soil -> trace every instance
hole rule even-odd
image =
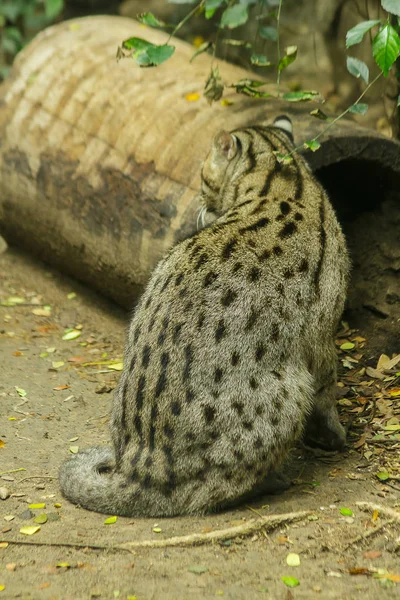
[[[295,448],[285,469],[293,484],[284,494],[259,498],[249,505],[218,514],[170,519],[118,518],[115,523],[105,525],[106,515],[89,512],[70,504],[61,496],[57,480],[58,465],[79,447],[109,442],[107,421],[112,395],[119,373],[109,368],[121,359],[128,315],[76,282],[12,248],[0,255],[0,416],[0,488],[7,488],[9,496],[0,502],[0,590],[0,598],[75,600],[94,598],[178,599],[207,599],[211,598],[289,600],[398,598],[399,594],[399,547],[400,521],[386,525],[387,517],[382,510],[363,512],[355,503],[360,500],[394,508],[399,507],[400,436],[381,427],[385,423],[396,423],[398,377],[374,379],[365,375],[365,368],[353,372],[351,360],[360,369],[368,341],[344,325],[337,344],[353,339],[356,348],[351,355],[339,350],[341,373],[338,395],[349,430],[348,445],[343,454],[330,454],[301,447]],[[295,523],[285,523],[267,534],[262,529],[249,537],[200,546],[138,549],[134,551],[84,548],[93,545],[112,547],[128,541],[156,540],[237,526],[261,515],[285,513],[309,509],[311,515]],[[35,526],[34,518],[45,513],[48,519],[32,537],[19,532],[23,526]],[[61,340],[67,327],[82,332],[75,340]],[[288,566],[286,561],[289,552],[299,554],[300,566]],[[295,577],[300,585],[289,589],[281,577]],[[392,477],[385,482],[380,481],[375,473],[390,471]],[[29,509],[31,504],[45,503],[45,508]],[[342,515],[344,507],[353,513]]]

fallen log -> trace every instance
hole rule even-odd
[[[325,127],[324,123],[309,117],[310,105],[289,104],[277,100],[257,101],[234,94],[227,95],[232,105],[217,103],[210,107],[203,98],[195,102],[188,101],[187,94],[200,94],[210,67],[210,58],[202,54],[190,65],[193,47],[175,39],[176,52],[171,60],[155,69],[140,69],[131,60],[115,61],[116,49],[122,40],[132,36],[145,37],[156,43],[165,43],[165,33],[147,29],[128,18],[99,16],[64,22],[42,32],[18,56],[9,79],[0,86],[0,232],[10,244],[23,246],[127,307],[131,307],[160,256],[177,240],[189,235],[195,230],[200,167],[213,135],[222,128],[231,129],[244,124],[269,120],[283,112],[290,115],[294,123],[296,143],[315,137]],[[322,148],[316,153],[306,152],[310,165],[328,188],[341,219],[352,223],[365,204],[373,210],[384,201],[391,202],[400,181],[400,147],[398,143],[351,121],[342,120],[321,140]],[[377,311],[386,312],[399,328],[400,291],[396,297],[396,281],[376,281],[375,290],[380,296],[369,301]],[[219,68],[225,81],[234,82],[250,74],[232,65],[223,62]],[[400,266],[400,252],[390,247],[386,257],[395,275]],[[353,284],[359,294],[353,303],[356,308],[365,298],[365,287]]]

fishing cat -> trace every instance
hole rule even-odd
[[[155,269],[131,321],[124,357],[124,369],[115,395],[111,419],[112,450],[106,447],[90,448],[69,459],[60,469],[60,486],[66,498],[90,510],[126,516],[167,516],[204,512],[235,503],[248,493],[268,488],[269,477],[282,462],[293,444],[305,433],[310,442],[332,449],[341,448],[346,438],[336,410],[336,358],[334,336],[343,308],[349,269],[349,262],[344,237],[326,193],[314,178],[304,158],[293,152],[291,164],[280,165],[276,153],[288,155],[293,150],[291,121],[286,117],[278,117],[271,126],[244,127],[230,133],[223,131],[216,136],[202,170],[201,194],[204,205],[218,217],[212,224],[170,250]]]

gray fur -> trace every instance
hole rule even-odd
[[[205,512],[240,501],[245,495],[264,489],[269,474],[276,469],[305,430],[311,442],[333,449],[343,446],[345,437],[335,408],[336,360],[334,336],[344,303],[349,267],[344,237],[325,192],[314,179],[304,160],[296,154],[291,165],[279,166],[275,152],[286,154],[293,146],[286,132],[278,127],[279,121],[271,127],[248,128],[217,135],[202,170],[202,202],[217,218],[211,225],[176,246],[159,262],[132,318],[125,350],[124,369],[115,395],[111,419],[112,450],[93,448],[70,459],[59,470],[62,493],[73,502],[91,510],[129,516],[166,516]]]

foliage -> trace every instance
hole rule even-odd
[[[9,63],[14,57],[30,40],[39,30],[53,22],[62,11],[64,7],[64,0],[0,0],[0,53],[6,56]],[[0,78],[6,76],[9,68],[0,64]]]

